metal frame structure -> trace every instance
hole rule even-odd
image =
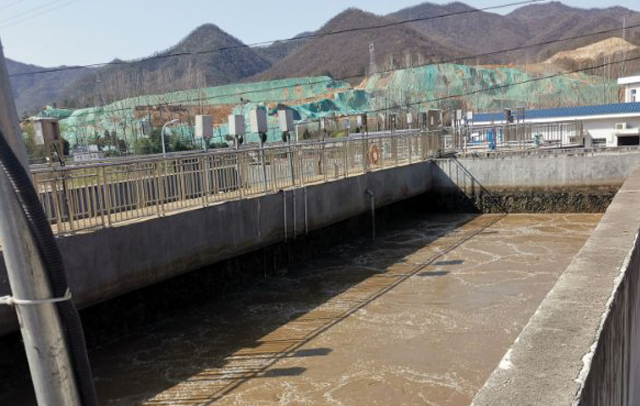
[[[270,193],[339,179],[372,171],[429,160],[442,150],[442,131],[436,131],[384,136],[352,138],[267,147],[261,149],[219,150],[164,158],[160,157],[144,158],[133,161],[121,161],[73,167],[47,168],[36,168],[32,170],[33,181],[47,216],[55,233],[59,235],[72,234],[80,231],[105,227],[154,216],[163,216],[172,212]]]

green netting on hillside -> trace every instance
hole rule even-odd
[[[310,99],[329,97],[337,91],[347,90],[350,86],[347,82],[335,81],[328,77],[306,77],[301,78],[277,80],[266,82],[230,85],[174,92],[160,95],[142,96],[121,100],[103,107],[88,108],[77,110],[62,122],[63,135],[74,145],[78,143],[88,143],[93,139],[103,135],[105,131],[115,132],[117,137],[123,138],[128,142],[147,135],[148,120],[135,114],[135,108],[145,108],[149,109],[166,106],[197,106],[238,105],[256,103],[275,103],[290,104]],[[187,125],[169,129],[168,133],[174,132],[187,137],[193,136],[193,121]]]
[[[552,74],[542,74],[534,76],[513,68],[476,68],[464,65],[445,64],[428,66],[397,71],[391,74],[374,75],[365,82],[364,89],[370,94],[377,96],[374,105],[378,108],[384,108],[419,103],[426,100],[425,106],[434,108],[455,107],[465,107],[470,110],[480,110],[484,111],[523,106],[552,107],[601,103],[603,98],[603,78],[582,74],[577,74],[553,77],[542,80],[532,80],[541,76],[552,76]],[[617,100],[617,89],[614,81],[607,81],[604,86],[607,93],[614,93],[609,100]],[[467,95],[460,98],[450,96]],[[519,85],[499,87],[514,84]]]
[[[63,109],[57,108],[50,106],[46,106],[43,110],[39,115],[39,117],[54,118],[60,120],[65,119],[69,117],[73,114],[74,110],[68,109]]]
[[[514,68],[476,68],[463,65],[443,64],[400,70],[387,74],[380,74],[369,77],[359,88],[353,88],[346,82],[333,80],[328,77],[313,77],[221,86],[124,99],[106,106],[77,110],[61,122],[62,134],[72,145],[89,143],[108,132],[130,144],[142,137],[147,137],[159,124],[179,116],[181,123],[169,129],[167,133],[194,141],[194,114],[214,114],[218,123],[224,122],[226,114],[245,114],[247,129],[249,129],[249,111],[259,105],[268,106],[269,141],[280,139],[277,118],[277,108],[283,104],[294,110],[296,120],[307,120],[330,116],[354,115],[393,108],[408,106],[415,110],[422,108],[462,108],[486,111],[519,106],[548,107],[602,103],[604,94],[610,100],[617,100],[617,89],[614,81],[603,82],[601,78],[584,74],[562,76],[489,90],[501,85],[510,85],[530,81],[536,77]],[[226,140],[227,126],[223,124],[215,127],[215,141],[220,142]],[[257,140],[257,134],[247,136],[249,141]],[[49,115],[62,109],[47,109]]]

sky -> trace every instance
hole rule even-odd
[[[184,0],[180,1],[158,0],[0,0],[0,36],[6,57],[22,62],[48,67],[65,65],[102,63],[118,58],[125,60],[147,56],[170,47],[189,34],[193,29],[205,23],[213,23],[246,43],[252,43],[289,38],[302,32],[316,30],[332,17],[349,7],[355,7],[379,14],[385,14],[421,3],[421,0],[325,0],[321,1],[307,0]],[[565,4],[581,8],[621,6],[640,11],[639,0],[564,0]],[[464,2],[477,8],[506,4],[518,0],[470,0]],[[500,9],[493,12],[506,13],[512,9]],[[432,1],[442,5],[450,1]]]

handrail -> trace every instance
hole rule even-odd
[[[449,152],[460,153],[468,147],[467,142],[474,127],[454,129],[398,131],[390,134],[358,134],[345,138],[269,145],[262,149],[249,146],[237,149],[223,149],[166,156],[146,156],[131,160],[119,160],[67,167],[32,168],[31,175],[45,212],[56,234],[69,234],[84,230],[116,225],[121,223],[154,216],[163,216],[174,211],[202,207],[221,202],[252,197],[288,189],[333,181],[360,174],[424,161],[442,156]],[[548,125],[549,136],[545,138],[558,147],[566,146],[570,136],[582,135],[582,123]],[[517,139],[519,148],[531,148],[534,144],[531,129],[538,127],[530,126]],[[503,142],[496,146],[513,148],[510,140],[512,127],[504,126]],[[481,144],[486,145],[486,138]]]
[[[206,206],[213,203],[245,198],[297,187],[338,180],[346,177],[391,167],[426,161],[438,153],[443,131],[422,132],[416,131],[392,135],[357,136],[346,138],[276,145],[263,148],[246,148],[209,151],[186,155],[163,157],[147,157],[142,159],[50,168],[35,168],[32,172],[33,181],[55,234],[69,234],[84,230],[112,226],[119,223],[154,216],[163,216],[173,211]]]

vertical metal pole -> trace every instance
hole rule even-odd
[[[18,305],[16,309],[37,400],[39,405],[53,405],[80,406],[79,396],[67,345],[55,303],[35,305]],[[49,280],[36,247],[23,212],[16,199],[8,179],[4,174],[0,172],[0,241],[12,294],[16,298],[27,300],[52,299],[52,291]],[[1,42],[0,43],[0,127],[8,143],[26,170],[29,170],[25,146],[22,140]]]
[[[266,166],[265,157],[264,144],[262,140],[263,136],[262,134],[259,134],[260,142],[260,149],[261,163],[263,175],[263,185],[264,193],[267,193],[268,189],[268,184]]]

